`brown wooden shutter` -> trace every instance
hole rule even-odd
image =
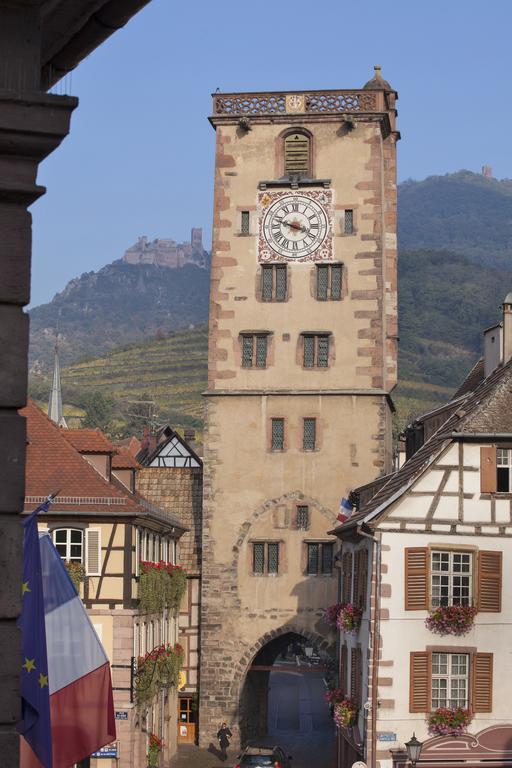
[[[477,653],[473,655],[472,676],[472,708],[475,713],[488,713],[492,712],[492,695],[493,673],[493,653]]]
[[[426,713],[430,711],[431,707],[431,654],[425,650],[421,652],[411,652],[410,657],[410,697],[409,712],[415,712]]]
[[[342,588],[342,602],[347,603],[351,602],[352,586],[352,552],[347,552],[343,555],[342,564],[343,581]]]
[[[477,606],[479,611],[486,612],[501,612],[502,575],[502,552],[488,551],[480,551],[478,556]]]
[[[360,559],[359,566],[360,570],[359,583],[359,591],[358,606],[363,612],[366,608],[367,592],[368,570],[368,549],[363,549],[360,553]]]
[[[428,552],[427,548],[405,548],[405,610],[428,610]]]
[[[340,651],[340,662],[339,679],[340,687],[344,695],[346,693],[348,688],[347,681],[347,645],[343,644]]]
[[[362,704],[362,655],[361,648],[351,648],[351,680],[350,691],[351,699],[359,710]]]
[[[353,574],[352,597],[352,601],[357,607],[359,603],[360,585],[360,565],[361,551],[356,549],[353,556],[354,560]]]
[[[480,470],[481,492],[484,493],[494,493],[497,489],[497,478],[496,455],[496,446],[482,446],[480,449]]]

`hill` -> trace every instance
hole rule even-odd
[[[32,370],[48,370],[52,365],[56,331],[58,327],[61,363],[65,364],[104,353],[124,345],[166,335],[176,330],[206,323],[208,314],[209,270],[189,264],[177,270],[153,265],[134,265],[118,260],[96,272],[89,272],[69,282],[63,291],[57,294],[52,301],[31,310],[30,363]]]
[[[483,264],[512,270],[512,180],[497,180],[467,171],[442,176],[431,176],[422,181],[406,181],[398,186],[398,235],[399,249],[409,249],[447,250],[465,255],[471,260]]]

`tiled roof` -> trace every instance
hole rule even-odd
[[[112,458],[112,469],[140,469],[141,465],[137,461],[128,449],[124,447],[119,447],[116,454]]]
[[[104,513],[114,515],[122,513],[157,518],[162,522],[183,529],[183,525],[163,510],[150,504],[147,500],[122,490],[121,484],[111,483],[104,479],[72,445],[64,436],[65,430],[58,428],[30,399],[27,406],[20,411],[27,421],[26,497],[25,502],[25,510],[31,510],[40,503],[50,494],[58,490],[59,494],[51,508],[51,512]]]
[[[121,448],[119,447],[125,448],[135,457],[139,451],[141,447],[141,443],[139,439],[132,435],[133,436],[119,440],[115,442],[115,448]]]
[[[474,390],[484,379],[484,359],[480,358],[469,372],[465,379],[455,393],[452,399],[455,399]]]
[[[116,450],[112,444],[99,429],[66,429],[61,431],[63,436],[79,453],[115,453]]]
[[[512,359],[506,365],[498,367],[472,392],[468,393],[467,397],[459,400],[458,408],[440,428],[397,472],[390,476],[387,482],[379,488],[373,497],[344,523],[336,528],[335,532],[340,532],[362,521],[382,506],[385,506],[405,492],[450,442],[453,434],[469,437],[478,434],[512,434]]]

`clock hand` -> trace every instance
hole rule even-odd
[[[308,231],[306,227],[302,225],[295,222],[283,221],[283,223],[293,229],[306,232],[307,231]]]

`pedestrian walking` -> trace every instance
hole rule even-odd
[[[230,743],[229,739],[232,737],[232,733],[227,726],[226,722],[223,722],[220,727],[217,733],[217,739],[218,739],[222,757],[223,760],[226,761],[228,757],[227,752],[227,748],[229,747]]]

